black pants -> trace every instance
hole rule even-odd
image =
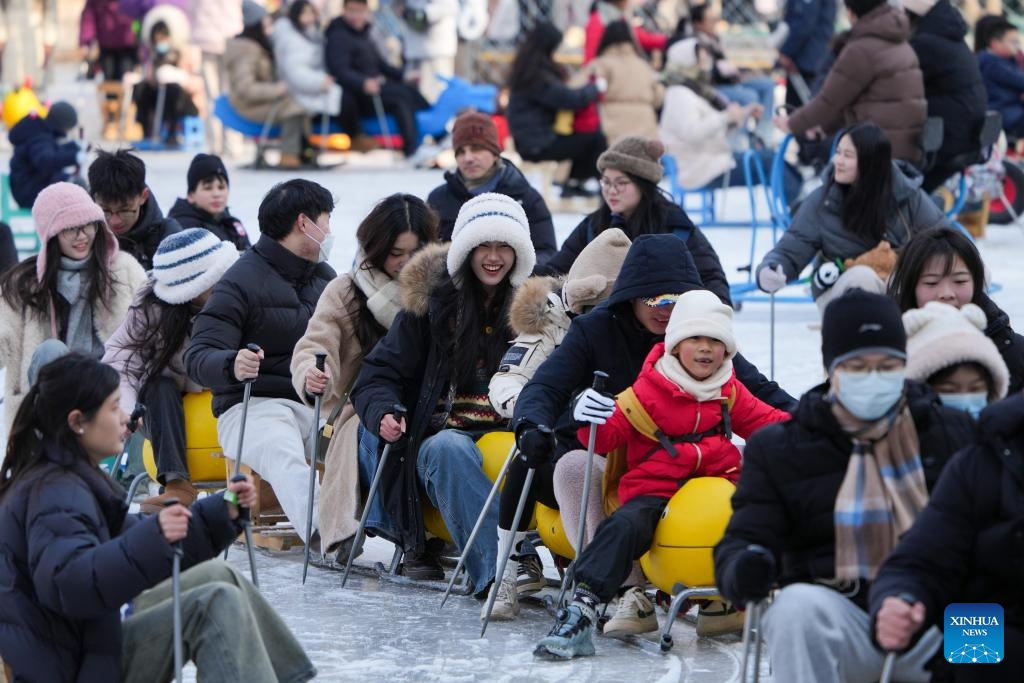
[[[939,159],[935,165],[925,175],[922,184],[921,189],[930,194],[943,184],[947,179],[962,171],[964,167],[961,165],[950,165]]]
[[[18,262],[18,255],[12,231],[8,224],[0,222],[0,274]]]
[[[430,106],[419,91],[413,86],[402,83],[385,83],[381,88],[380,97],[384,112],[393,116],[403,140],[403,151],[406,156],[410,156],[417,150],[419,134],[415,113]],[[363,134],[360,118],[371,117],[376,118],[377,114],[373,97],[362,92],[352,92],[347,88],[343,97],[341,120],[343,129],[353,135]],[[357,112],[357,116],[350,115],[353,111]],[[397,131],[387,131],[393,134]]]
[[[150,380],[143,387],[138,398],[147,408],[142,430],[152,445],[159,483],[166,484],[169,479],[190,479],[185,453],[185,428],[182,395],[173,379],[158,377]]]
[[[137,49],[133,47],[115,49],[99,47],[99,65],[106,81],[121,81],[125,73],[131,71],[138,64]]]
[[[196,116],[198,112],[191,98],[179,84],[166,84],[165,100],[162,119],[163,127],[168,131],[167,140],[175,140],[178,123],[186,116]],[[159,85],[148,81],[144,81],[135,87],[134,98],[137,109],[136,121],[142,126],[146,138],[153,138],[153,128],[159,93]],[[162,139],[164,131],[159,131]]]
[[[572,164],[569,178],[582,182],[589,178],[598,177],[598,173],[596,165],[598,157],[607,149],[607,142],[602,132],[593,133],[574,133],[570,135],[560,135],[551,143],[536,153],[523,154],[524,159],[535,162],[551,160],[555,161],[570,160]]]
[[[786,87],[786,94],[785,103],[788,109],[794,110],[806,104],[798,95],[796,89],[793,85],[791,77],[787,74]],[[806,85],[810,88],[817,76],[816,72],[800,70],[800,74],[803,78]],[[776,112],[764,112],[768,116],[774,116]]]
[[[652,545],[655,530],[669,499],[655,496],[638,496],[630,500],[599,525],[593,538],[578,558],[575,573],[577,583],[583,584],[603,602],[611,600],[630,573],[633,565]]]
[[[517,456],[512,462],[507,473],[505,483],[500,495],[498,523],[500,528],[509,530],[514,520],[517,505],[524,488],[528,466]],[[537,469],[526,502],[523,515],[517,531],[527,531],[531,516],[530,512],[538,500],[546,506],[557,509],[558,505],[554,492],[553,483],[555,463],[551,462]]]

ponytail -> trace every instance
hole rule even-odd
[[[40,434],[36,420],[36,405],[39,393],[39,383],[30,388],[19,407],[9,434],[5,458],[0,469],[0,500],[2,500],[9,487],[36,461],[41,442]]]

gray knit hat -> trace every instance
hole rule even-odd
[[[631,245],[631,241],[620,228],[608,228],[596,236],[579,254],[566,275],[562,290],[562,299],[566,309],[578,315],[584,313],[587,307],[596,306],[608,298]]]
[[[665,151],[664,146],[661,141],[640,136],[627,136],[620,139],[608,148],[598,159],[597,166],[599,172],[612,168],[621,172],[646,179],[654,183],[659,183],[663,175],[663,169],[659,161]]]
[[[251,26],[260,23],[267,14],[266,9],[252,0],[244,0],[242,7],[243,22],[244,26]]]

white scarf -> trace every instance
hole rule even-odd
[[[731,358],[726,358],[717,372],[705,380],[699,381],[687,372],[675,356],[666,351],[655,364],[655,368],[658,372],[681,388],[685,392],[700,402],[715,400],[721,397],[722,386],[732,377],[733,365]]]
[[[364,262],[366,257],[361,253],[356,257],[358,266],[354,269],[353,276],[355,283],[367,298],[367,305],[377,322],[386,329],[390,329],[391,325],[401,308],[400,299],[400,287],[399,282],[383,272]]]

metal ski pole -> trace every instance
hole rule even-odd
[[[754,650],[753,675],[754,683],[759,680],[760,666],[760,625],[762,602],[758,601],[749,601],[746,606],[743,634],[744,649],[740,679],[741,683],[747,683],[750,669],[749,661],[752,647]]]
[[[172,544],[173,553],[172,566],[173,625],[173,635],[175,678],[176,683],[182,683],[183,677],[183,664],[182,621],[180,583],[181,559],[183,552],[180,540]],[[177,498],[169,498],[164,503],[165,508],[181,504]]]
[[[891,651],[886,654],[883,665],[881,676],[879,683],[889,683],[891,682],[894,671],[897,654],[896,652]]]
[[[442,599],[440,606],[442,609],[450,594],[456,580],[465,563],[466,558],[474,545],[477,536],[490,507],[500,488],[501,483],[517,451],[517,447],[513,444],[505,461],[495,480],[491,490],[483,506],[476,522],[460,556]]]
[[[372,97],[377,119],[384,139],[384,145],[386,149],[393,149],[391,145],[392,140],[381,96],[378,94]]]
[[[365,528],[371,507],[393,444],[388,442],[384,448],[373,478],[363,510],[356,536],[354,540],[347,561],[343,577],[342,588],[346,585],[354,560],[360,549],[365,538]],[[402,404],[394,404],[393,411],[396,421],[400,423],[407,413],[407,409]]]
[[[322,393],[315,394],[314,416],[310,438],[310,469],[308,489],[307,514],[302,580],[303,586],[306,579],[310,557],[310,549],[312,534],[313,509],[316,478],[316,463],[320,417],[322,397]],[[315,368],[322,373],[325,367],[326,353],[320,352],[315,354]]]
[[[248,409],[251,397],[252,387],[255,378],[244,381],[242,412],[234,472],[231,482],[235,482],[246,478],[241,474],[242,456]],[[254,553],[249,508],[239,508],[239,519],[243,527],[249,557],[252,582],[257,588],[259,587]],[[257,354],[262,350],[258,345],[251,343],[245,347],[251,352]],[[228,556],[229,546],[225,551],[225,560]]]
[[[583,550],[585,537],[587,513],[589,501],[591,485],[593,462],[595,452],[597,432],[597,426],[591,423],[588,439],[587,458],[583,490],[581,498],[580,515],[580,523],[576,538],[575,551],[575,557],[566,570],[560,588],[556,606],[560,608],[575,568],[575,565]],[[608,378],[608,374],[599,370],[594,372],[593,389],[599,392],[603,391],[605,383]]]
[[[480,636],[483,637],[489,624],[491,613],[499,591],[500,584],[506,566],[513,549],[513,538],[510,534],[508,547],[499,547],[498,551],[501,561],[497,569],[493,584],[489,593]],[[517,506],[512,525],[513,534],[518,529],[530,491],[535,472],[535,468],[530,468],[527,472],[521,494]]]
[[[775,351],[775,311],[776,297],[774,292],[770,294],[770,378],[773,382],[775,378],[775,360],[776,356]]]

